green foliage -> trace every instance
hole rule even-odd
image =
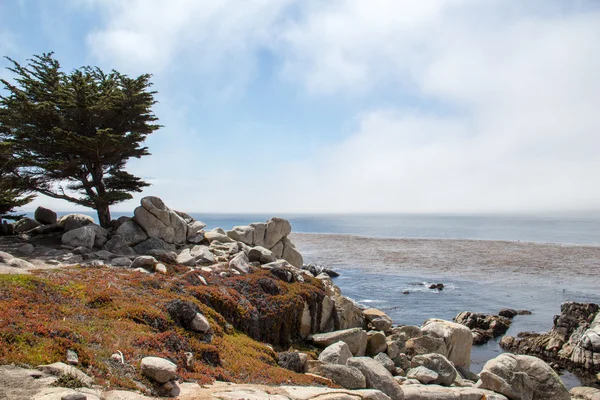
[[[84,387],[86,386],[79,378],[74,375],[70,374],[66,374],[62,375],[54,382],[52,386],[67,388],[72,388],[72,389]]]
[[[97,210],[101,224],[106,227],[110,221],[109,206],[131,198],[131,192],[139,192],[149,184],[124,170],[128,159],[149,155],[148,149],[142,145],[147,136],[159,128],[152,110],[155,92],[149,90],[151,75],[145,74],[133,79],[114,70],[107,74],[97,67],[83,67],[68,73],[63,72],[58,61],[50,54],[35,55],[25,67],[11,59],[12,67],[7,68],[16,75],[14,84],[2,79],[7,95],[0,95],[0,133],[12,147],[12,156],[17,166],[17,175],[27,183],[31,189],[54,198],[62,199]]]
[[[34,196],[28,194],[25,181],[13,173],[17,167],[16,160],[12,154],[12,149],[9,143],[0,136],[0,220],[3,218],[15,218],[18,216],[8,215],[13,209],[27,204],[32,201]]]

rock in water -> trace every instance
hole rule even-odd
[[[593,376],[600,371],[600,308],[597,304],[587,303],[566,302],[561,305],[561,314],[554,319],[554,326],[549,333],[531,333],[521,334],[516,338],[509,336],[503,338],[500,343],[501,347],[508,351],[523,354],[537,355],[570,370],[579,370],[585,379],[594,380]]]
[[[470,312],[461,312],[454,318],[455,322],[468,327],[472,331],[473,341],[474,344],[484,344],[489,340],[503,335],[509,328],[512,320],[496,315],[492,315]]]
[[[567,390],[556,373],[550,366],[540,359],[535,357],[505,353],[487,362],[480,374],[481,382],[480,387],[500,393],[511,399],[526,400],[570,400],[571,398]]]
[[[177,365],[168,360],[162,358],[156,357],[146,357],[141,360],[140,366],[142,374],[159,383],[165,383],[177,377],[176,371],[177,369]]]

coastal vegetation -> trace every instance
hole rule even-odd
[[[323,296],[318,282],[286,284],[282,282],[272,284],[280,287],[280,294],[270,294],[261,289],[272,279],[260,273],[230,278],[217,278],[209,273],[195,272],[174,265],[169,267],[167,275],[142,273],[108,268],[71,268],[48,270],[31,275],[0,275],[0,364],[16,363],[34,366],[62,361],[69,349],[78,355],[80,368],[101,384],[110,387],[139,389],[138,381],[152,388],[152,382],[142,375],[137,367],[143,357],[150,354],[176,361],[179,375],[184,379],[196,381],[200,384],[210,383],[213,379],[242,383],[283,384],[292,381],[298,384],[327,384],[325,380],[280,368],[277,364],[277,354],[273,348],[281,350],[281,337],[299,331],[292,308],[313,296]],[[212,332],[206,335],[190,331],[177,325],[164,306],[171,300],[194,302],[208,319]],[[244,304],[230,302],[238,292],[234,288],[243,290],[249,302]],[[251,315],[257,316],[259,330],[250,329],[246,318]],[[255,339],[273,338],[272,347]],[[198,281],[198,276],[203,276],[208,286]],[[124,362],[112,354],[123,354]],[[191,363],[187,354],[195,355]]]
[[[85,66],[65,73],[52,53],[36,55],[25,66],[9,58],[12,66],[8,68],[14,75],[13,82],[0,78],[6,92],[0,94],[0,137],[4,153],[0,165],[18,185],[0,185],[0,197],[13,207],[26,203],[29,198],[23,198],[21,190],[29,190],[96,210],[101,227],[107,227],[111,220],[109,206],[132,198],[131,192],[139,192],[150,184],[124,170],[127,162],[130,158],[139,158],[151,154],[143,144],[147,136],[160,128],[152,109],[156,102],[149,73],[133,78],[115,71],[104,72],[99,67]]]

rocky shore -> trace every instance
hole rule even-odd
[[[517,310],[502,310],[497,316],[466,312],[449,321],[430,319],[421,326],[394,325],[392,319],[379,309],[362,307],[343,295],[334,282],[336,272],[307,264],[291,239],[291,223],[279,217],[246,226],[205,231],[206,225],[186,214],[169,208],[157,197],[145,197],[131,219],[123,216],[104,229],[82,214],[59,217],[49,209],[39,208],[34,219],[23,219],[13,225],[3,224],[0,244],[0,336],[0,399],[146,399],[160,396],[187,399],[404,399],[408,400],[599,399],[600,393],[592,387],[567,390],[552,367],[573,369],[594,377],[600,364],[598,305],[567,303],[548,334],[505,337],[501,342],[509,352],[488,361],[479,375],[470,372],[472,346],[504,334]]]

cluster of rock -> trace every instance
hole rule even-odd
[[[280,353],[280,366],[299,372],[305,372],[329,379],[334,383],[350,390],[365,389],[379,390],[391,399],[419,400],[424,399],[486,399],[490,400],[513,399],[526,399],[530,400],[553,399],[562,400],[570,399],[569,393],[556,373],[543,360],[533,357],[504,354],[488,362],[479,376],[469,371],[471,350],[473,342],[471,331],[461,324],[437,319],[428,320],[423,326],[392,326],[392,320],[384,313],[376,309],[365,309],[363,313],[365,326],[312,335],[308,338],[314,346],[322,349],[317,360],[312,360],[308,355],[300,353]]]
[[[221,263],[220,270],[228,270],[232,273],[247,273],[251,265],[258,266],[282,260],[300,269],[303,265],[302,257],[288,237],[291,232],[291,225],[286,219],[273,218],[264,223],[255,223],[248,226],[238,226],[227,232],[220,228],[205,231],[206,224],[196,220],[188,214],[170,209],[162,200],[156,197],[146,197],[141,200],[141,205],[135,209],[133,218],[123,217],[113,221],[108,230],[96,224],[92,217],[81,214],[69,214],[58,219],[55,212],[42,207],[36,210],[34,219],[22,218],[14,224],[2,224],[6,233],[22,234],[26,237],[44,234],[61,234],[61,248],[35,248],[29,243],[16,250],[23,256],[44,257],[47,264],[59,265],[85,264],[129,267],[144,272],[166,271],[166,267],[155,268],[161,263],[186,265],[192,267],[209,266]],[[155,259],[136,260],[137,256],[149,256]],[[228,264],[225,269],[222,264]]]
[[[506,350],[521,354],[528,354],[540,357],[558,367],[565,368],[576,373],[586,380],[596,380],[595,374],[600,373],[600,308],[597,304],[589,303],[566,302],[561,305],[561,314],[554,317],[554,326],[548,333],[536,333],[530,332],[520,333],[517,337],[507,336],[501,340],[500,345]]]
[[[514,317],[518,315],[527,315],[532,313],[526,310],[517,310],[505,308],[495,315],[465,311],[458,314],[453,320],[458,323],[467,327],[471,330],[474,345],[481,345],[486,343],[490,340],[504,335],[508,330]]]

